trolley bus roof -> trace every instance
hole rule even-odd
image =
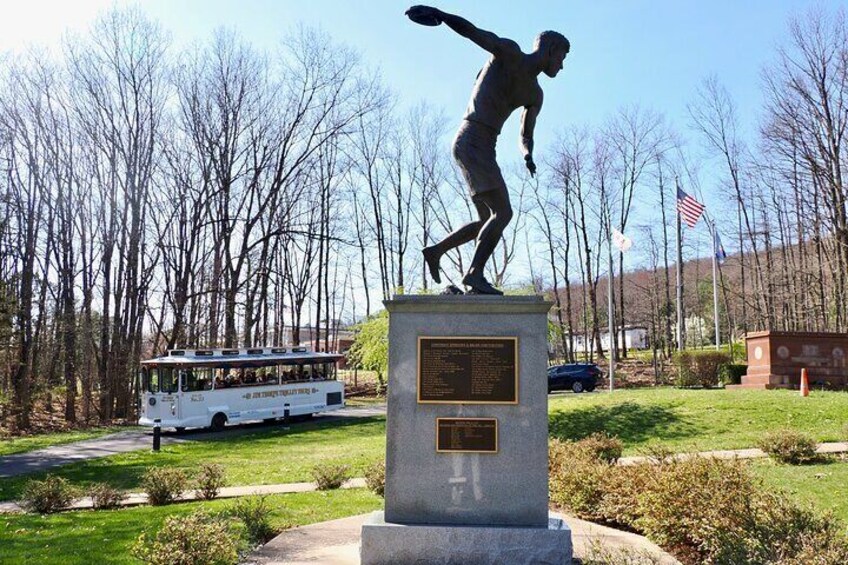
[[[266,348],[230,349],[223,348],[207,349],[188,349],[170,350],[167,355],[143,361],[141,365],[160,366],[265,366],[277,364],[311,364],[335,362],[344,358],[343,354],[316,352],[309,351],[303,347],[284,348],[278,347],[264,347]]]

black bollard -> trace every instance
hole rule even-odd
[[[289,404],[285,402],[284,407],[284,417],[283,421],[285,426],[288,426],[290,422],[290,415]]]
[[[153,438],[153,452],[160,452],[161,436],[161,419],[154,419]]]

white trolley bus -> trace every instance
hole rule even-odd
[[[140,390],[140,426],[154,426],[157,419],[162,427],[171,427],[180,432],[189,427],[210,427],[219,431],[228,423],[237,423],[252,420],[271,420],[287,416],[299,416],[338,409],[344,407],[344,384],[336,379],[336,363],[344,356],[337,354],[311,352],[302,347],[286,348],[273,347],[242,349],[189,349],[171,350],[164,356],[142,362]]]

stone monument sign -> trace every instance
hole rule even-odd
[[[810,383],[813,387],[821,386],[838,389],[848,388],[848,364],[845,359],[848,354],[848,333],[763,331],[750,332],[746,336],[747,366],[747,374],[741,378],[741,385],[728,385],[727,388],[750,388],[773,389],[778,388],[799,389],[801,369],[807,369]]]

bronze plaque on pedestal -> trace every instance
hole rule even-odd
[[[436,418],[436,451],[440,453],[498,453],[498,424],[496,418]]]
[[[418,337],[418,403],[518,404],[518,337]]]

